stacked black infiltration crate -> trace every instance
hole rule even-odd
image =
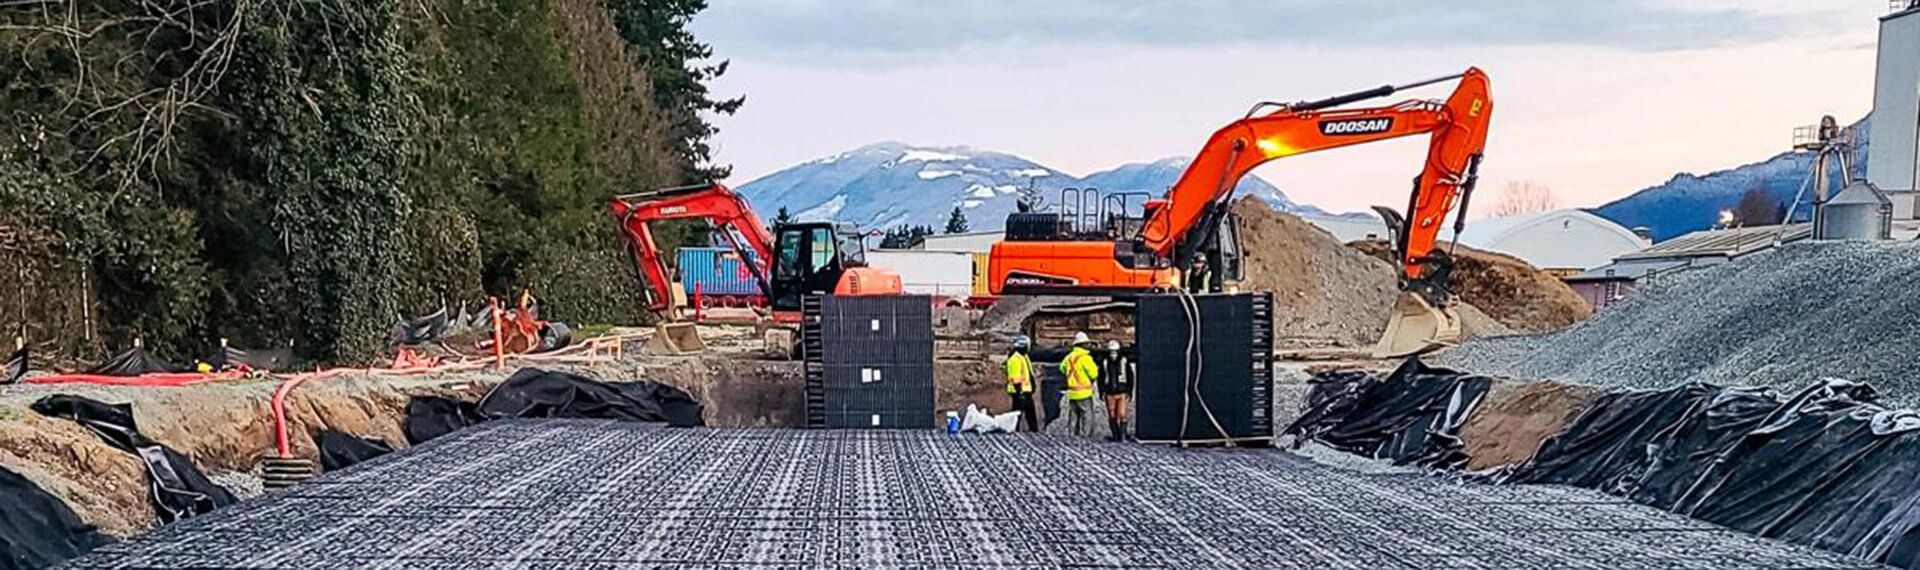
[[[815,428],[925,429],[934,427],[932,299],[925,296],[831,296],[811,298],[803,304],[803,338],[807,385],[808,425]]]
[[[1139,379],[1136,388],[1136,437],[1143,441],[1161,442],[1266,444],[1273,438],[1272,297],[1266,293],[1254,294],[1140,297],[1135,320]],[[1198,319],[1198,343],[1190,343],[1195,315]]]

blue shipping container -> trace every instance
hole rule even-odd
[[[677,263],[680,280],[689,299],[693,297],[698,287],[702,295],[757,295],[761,293],[757,282],[748,266],[743,263],[743,254],[727,248],[698,248],[684,247],[678,250]]]

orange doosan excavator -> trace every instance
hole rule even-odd
[[[745,254],[744,264],[754,277],[778,322],[798,322],[803,296],[813,294],[856,295],[898,295],[903,291],[899,274],[865,265],[862,239],[825,222],[784,224],[769,230],[741,196],[720,183],[707,183],[615,197],[609,205],[647,291],[649,308],[670,318],[674,307],[673,281],[649,224],[663,220],[692,219],[707,220],[735,251]]]
[[[1383,357],[1418,354],[1459,340],[1459,326],[1448,287],[1450,255],[1434,246],[1447,214],[1460,205],[1455,231],[1464,226],[1465,211],[1483,155],[1492,108],[1489,78],[1477,68],[1462,73],[1398,86],[1390,85],[1316,101],[1287,103],[1263,102],[1215,133],[1164,197],[1142,201],[1137,218],[1129,214],[1124,197],[1077,196],[1064,192],[1059,212],[1019,212],[1009,215],[1006,237],[991,248],[988,285],[995,295],[1098,295],[1119,297],[1170,292],[1180,288],[1221,290],[1223,281],[1237,278],[1240,254],[1228,205],[1238,181],[1256,166],[1278,158],[1420,134],[1432,135],[1423,168],[1415,181],[1405,218],[1389,208],[1376,207],[1387,223],[1395,246],[1403,290],[1375,354]],[[1446,101],[1412,100],[1384,107],[1342,109],[1337,107],[1454,79],[1459,83]]]

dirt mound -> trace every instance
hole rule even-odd
[[[1321,338],[1342,346],[1368,346],[1378,340],[1397,294],[1397,276],[1390,265],[1342,244],[1327,232],[1295,216],[1277,212],[1259,200],[1243,198],[1233,203],[1233,212],[1239,217],[1240,241],[1246,257],[1243,290],[1274,292],[1276,336]]]
[[[1553,382],[1498,379],[1485,399],[1470,414],[1460,431],[1460,437],[1471,459],[1467,467],[1470,471],[1521,463],[1532,457],[1543,440],[1560,432],[1602,392],[1600,388]]]
[[[1522,260],[1505,254],[1474,249],[1466,246],[1455,247],[1443,242],[1440,247],[1453,250],[1456,265],[1451,278],[1453,289],[1461,300],[1472,305],[1507,327],[1519,332],[1535,333],[1559,330],[1585,319],[1593,312],[1591,306],[1562,281]],[[1392,260],[1391,247],[1383,240],[1362,240],[1349,245],[1379,259]]]

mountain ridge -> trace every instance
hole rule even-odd
[[[783,207],[797,220],[852,223],[866,229],[881,229],[904,225],[927,225],[941,230],[954,207],[960,208],[973,231],[1000,230],[1024,189],[1037,188],[1048,205],[1058,201],[1064,188],[1096,187],[1104,194],[1143,192],[1158,197],[1177,180],[1190,158],[1168,157],[1146,162],[1127,163],[1079,177],[1010,153],[962,145],[924,146],[886,140],[803,162],[742,184],[736,189],[763,215],[771,217]],[[1276,186],[1252,174],[1240,181],[1235,196],[1256,196],[1282,211],[1313,215],[1332,215],[1319,208],[1295,202]]]

